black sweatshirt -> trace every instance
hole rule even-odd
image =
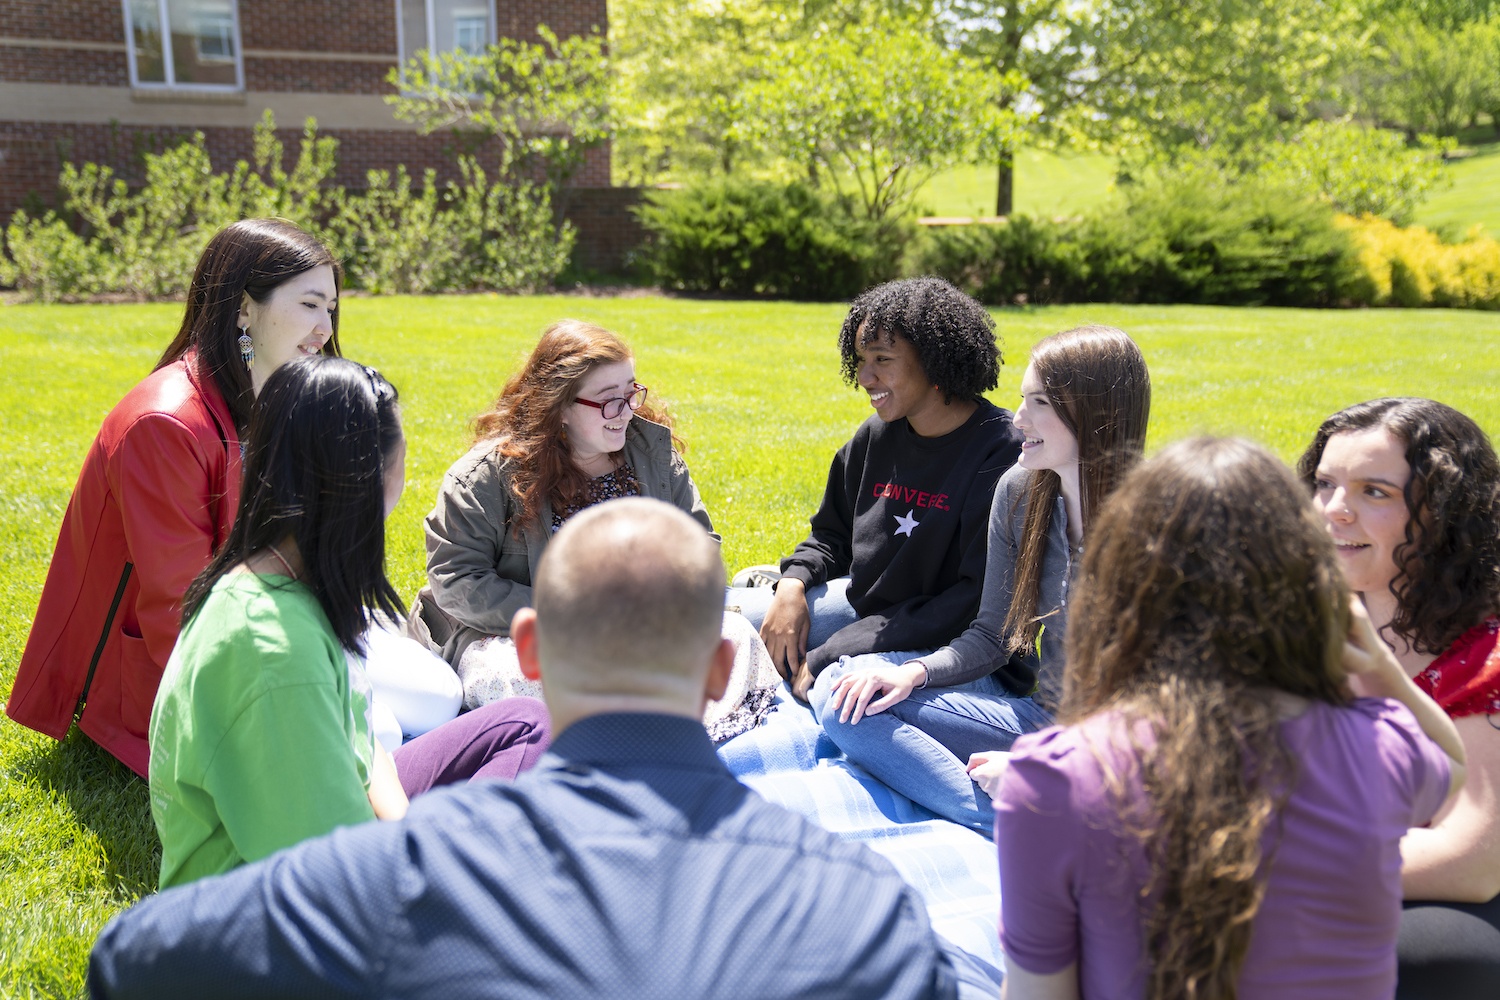
[[[810,522],[812,534],[780,565],[784,576],[800,579],[808,588],[847,573],[852,577],[847,596],[861,620],[838,631],[823,645],[807,652],[808,667],[815,675],[843,655],[940,647],[961,634],[977,614],[984,578],[991,499],[999,478],[1019,458],[1022,436],[1012,425],[1010,412],[981,399],[975,412],[960,428],[937,438],[923,438],[912,431],[905,417],[888,423],[872,414],[833,458],[822,504]]]

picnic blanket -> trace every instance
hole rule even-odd
[[[789,809],[843,838],[860,841],[885,856],[924,898],[934,929],[975,960],[975,964],[999,984],[1003,962],[997,931],[1000,900],[997,858],[993,844],[981,834],[941,818],[887,786],[845,758],[816,722],[809,708],[794,700],[783,685],[765,723],[719,746],[719,756],[738,779],[768,801]]]

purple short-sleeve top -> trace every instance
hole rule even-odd
[[[1408,828],[1428,823],[1447,796],[1451,769],[1445,752],[1423,734],[1409,709],[1389,699],[1357,699],[1345,708],[1315,702],[1301,715],[1282,723],[1282,735],[1297,764],[1296,784],[1280,820],[1268,828],[1266,848],[1274,847],[1266,895],[1254,919],[1250,949],[1239,980],[1240,1000],[1322,998],[1364,999],[1393,996],[1396,972],[1395,946],[1401,908],[1400,841]],[[1123,778],[1127,796],[1141,794],[1133,775],[1134,757],[1120,719],[1105,712],[1072,727],[1054,727],[1019,739],[995,803],[1002,897],[1000,938],[1008,960],[1035,974],[1055,973],[1076,960],[1084,1000],[1143,997],[1146,963],[1136,902],[1148,870],[1135,838],[1121,828],[1119,805],[1106,789],[1104,761]]]

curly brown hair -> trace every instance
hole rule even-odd
[[[1149,417],[1151,393],[1150,377],[1141,350],[1124,331],[1104,325],[1086,325],[1047,336],[1033,347],[1030,358],[1060,419],[1078,441],[1081,495],[1082,533],[1087,533],[1100,505],[1143,452]],[[1029,474],[1022,497],[1027,505],[1016,568],[1012,601],[1003,627],[1009,652],[1030,652],[1041,624],[1037,616],[1042,570],[1053,513],[1062,482],[1055,470],[1040,470]]]
[[[1408,515],[1404,543],[1396,547],[1392,558],[1400,571],[1389,587],[1397,602],[1397,613],[1387,627],[1407,641],[1415,652],[1440,654],[1464,633],[1500,607],[1500,463],[1486,434],[1474,421],[1456,409],[1425,398],[1378,398],[1348,407],[1325,420],[1297,464],[1300,477],[1310,490],[1316,491],[1317,468],[1329,439],[1336,434],[1381,427],[1405,445],[1405,458],[1412,472],[1403,492]]]
[[[978,401],[984,392],[996,388],[1002,358],[997,344],[994,321],[980,303],[939,277],[920,277],[893,281],[871,288],[854,300],[840,330],[839,341],[843,379],[850,385],[857,383],[860,360],[858,350],[879,339],[890,343],[897,335],[911,343],[917,351],[925,378],[943,391],[945,404],[954,400]]]
[[[551,501],[555,508],[575,501],[587,493],[589,477],[573,463],[562,419],[566,408],[576,400],[579,388],[597,366],[633,359],[629,346],[613,332],[579,320],[565,319],[549,325],[519,371],[508,380],[492,407],[472,420],[476,444],[493,439],[496,453],[506,460],[512,489],[521,513],[512,526],[518,537],[522,527],[539,517],[544,502]],[[635,415],[671,427],[671,417],[665,406],[648,401]]]
[[[1102,711],[1114,714],[1135,761],[1142,799],[1129,795],[1124,774],[1108,781],[1126,835],[1143,845],[1152,877],[1141,893],[1143,934],[1149,957],[1148,998],[1233,998],[1269,870],[1264,844],[1296,780],[1296,766],[1280,737],[1276,690],[1340,706],[1347,702],[1340,656],[1348,624],[1348,592],[1329,533],[1292,472],[1262,447],[1240,439],[1198,438],[1177,443],[1134,469],[1101,510],[1086,553],[1067,635],[1067,669],[1060,721],[1070,725]]]

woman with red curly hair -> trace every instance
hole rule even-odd
[[[1359,593],[1380,634],[1404,669],[1454,720],[1468,758],[1469,780],[1462,793],[1425,828],[1412,830],[1402,841],[1402,882],[1406,902],[1401,926],[1398,998],[1500,995],[1500,465],[1489,439],[1474,421],[1451,407],[1421,398],[1385,398],[1350,406],[1324,421],[1298,465],[1323,513],[1351,588]]]
[[[636,382],[632,350],[615,334],[592,324],[566,319],[550,325],[520,370],[510,378],[492,408],[475,419],[475,446],[448,470],[426,525],[429,589],[421,595],[421,622],[463,680],[465,704],[471,707],[512,694],[535,694],[521,683],[508,637],[513,612],[532,603],[532,582],[549,539],[567,518],[588,507],[615,497],[646,496],[669,502],[690,514],[713,535],[712,521],[676,448],[667,412],[648,403],[648,388]]]

